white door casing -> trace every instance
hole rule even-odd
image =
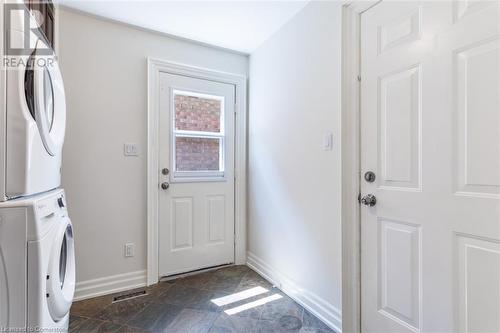
[[[385,1],[361,14],[361,195],[374,194],[378,200],[374,207],[361,206],[361,314],[363,332],[500,332],[500,29],[499,2],[463,1],[407,2]],[[366,182],[362,176],[369,170],[377,174],[374,183]]]
[[[235,85],[167,73],[161,73],[159,79],[160,85],[159,108],[159,168],[161,184],[167,188],[159,187],[159,276],[167,276],[219,265],[234,263],[234,194],[234,189]],[[196,98],[203,102],[212,101],[220,104],[220,127],[218,133],[181,128],[176,125],[176,112],[180,108],[174,100],[181,97]],[[195,171],[190,169],[200,166],[182,165],[181,155],[187,140],[208,144],[218,142],[220,149],[218,161],[207,170]],[[197,155],[198,159],[209,156],[209,148],[203,147],[203,151]],[[175,153],[176,141],[179,145],[179,153]],[[168,174],[161,173],[164,168],[169,168]]]
[[[159,279],[159,196],[158,185],[162,181],[159,166],[159,155],[160,79],[161,73],[168,73],[181,75],[218,82],[227,83],[236,86],[235,125],[235,251],[235,263],[240,265],[246,263],[246,194],[247,116],[246,98],[247,90],[247,78],[241,75],[193,66],[149,57],[147,61],[148,73],[148,122],[147,177],[147,286],[157,283]]]

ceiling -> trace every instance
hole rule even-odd
[[[57,3],[77,10],[140,27],[245,53],[251,53],[306,5],[310,1],[175,1],[141,0],[130,1],[124,0],[104,1],[58,0]]]

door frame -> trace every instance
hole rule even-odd
[[[160,73],[166,73],[219,82],[234,85],[236,94],[235,103],[235,164],[234,168],[235,182],[235,215],[234,256],[235,264],[246,264],[246,186],[247,172],[246,167],[247,145],[247,76],[207,69],[169,61],[148,57],[147,62],[148,84],[147,157],[147,285],[156,284],[159,280],[159,241],[158,237],[159,223],[158,203],[159,197],[158,190],[160,181],[159,162],[159,120]]]
[[[361,37],[360,33],[361,23],[361,14],[381,2],[382,0],[353,0],[344,2],[342,9],[342,100],[341,124],[342,132],[341,138],[342,142],[342,274],[342,331],[347,332],[361,332],[361,218],[358,197],[360,193],[361,161],[360,101],[361,77],[360,59]]]

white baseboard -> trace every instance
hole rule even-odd
[[[147,280],[146,270],[139,271],[122,274],[89,280],[76,283],[76,287],[74,300],[77,301],[86,299],[105,295],[137,288],[145,287]]]
[[[340,310],[333,305],[317,295],[298,285],[290,279],[273,268],[252,253],[247,251],[247,265],[261,275],[267,280],[280,289],[295,301],[321,320],[327,325],[338,333],[342,333],[342,315]]]

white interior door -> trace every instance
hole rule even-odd
[[[428,1],[424,2],[384,1],[361,15],[361,113],[362,169],[361,190],[364,204],[370,204],[369,193],[377,197],[375,206],[361,205],[362,251],[362,332],[500,332],[500,29],[499,4],[495,1]],[[364,173],[374,171],[375,179],[368,177],[364,180]]]
[[[159,194],[159,276],[166,276],[234,262],[234,127],[235,85],[228,84],[165,73],[160,73],[160,112],[159,171],[160,175]]]

